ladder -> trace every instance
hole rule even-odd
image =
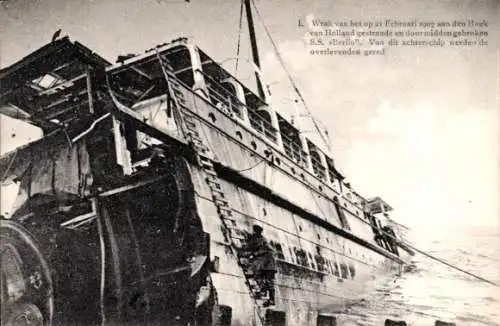
[[[210,189],[213,200],[222,223],[224,236],[228,242],[226,243],[229,247],[243,273],[246,285],[250,291],[251,297],[254,303],[261,325],[265,325],[265,314],[266,310],[258,296],[261,290],[259,285],[251,273],[249,273],[245,263],[238,253],[238,248],[241,248],[245,242],[245,236],[238,226],[229,203],[225,196],[217,173],[210,155],[210,150],[203,142],[201,137],[197,119],[187,106],[180,84],[175,75],[174,70],[167,59],[161,56],[157,49],[157,57],[167,83],[168,93],[174,105],[173,110],[175,120],[179,122],[179,128],[193,147],[198,165],[202,168],[206,176],[205,180]]]

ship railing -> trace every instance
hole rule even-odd
[[[229,112],[233,112],[238,118],[243,119],[243,115],[241,109],[246,106],[239,100],[235,94],[233,94],[225,88],[218,82],[210,76],[201,70],[197,69],[198,73],[199,71],[209,83],[206,83],[209,91],[209,97],[211,101],[216,107],[219,106],[219,108],[228,110]],[[220,90],[225,94],[221,94]]]
[[[332,188],[338,193],[342,192],[341,191],[340,186],[340,180],[337,178],[335,173],[331,170],[329,170],[330,182]]]
[[[313,172],[318,178],[322,180],[326,180],[326,169],[322,164],[320,160],[313,155],[311,155],[311,160]]]
[[[242,113],[240,108],[246,108],[249,117],[249,121],[252,128],[260,133],[264,134],[269,139],[276,143],[278,130],[272,126],[271,122],[269,121],[257,110],[250,108],[242,103],[236,96],[227,90],[217,81],[209,75],[201,70],[197,69],[212,85],[215,85],[226,93],[226,96],[221,95],[215,88],[207,83],[207,87],[209,88],[209,96],[213,103],[219,103],[236,113],[239,118],[243,119]],[[237,103],[237,108],[236,106],[232,103]]]
[[[307,166],[307,154],[302,148],[301,144],[297,143],[287,136],[282,134],[282,138],[283,146],[285,153],[285,154],[297,163],[302,166]]]
[[[309,267],[296,263],[289,261],[285,259],[276,258],[276,261],[289,265],[305,270],[319,274],[325,275],[329,275],[330,273],[327,271],[322,271]]]
[[[225,109],[236,114],[241,120],[243,117],[240,108],[247,107],[235,96],[221,86],[218,87],[228,93],[226,97],[217,92],[214,87],[209,85],[209,95],[211,102],[216,104],[220,109]],[[277,138],[277,131],[265,117],[257,111],[251,111],[249,114],[249,122],[253,129],[265,135],[269,139],[276,142]],[[302,150],[302,146],[287,136],[282,134],[281,136],[285,153],[297,163],[302,166],[307,166],[307,153]],[[202,73],[213,83],[218,83],[205,73]]]
[[[335,176],[335,172],[331,169],[329,167],[328,172],[329,175],[332,185],[336,184],[335,183],[336,178]]]
[[[275,142],[277,141],[277,134],[278,130],[272,126],[271,122],[264,117],[262,113],[258,112],[258,110],[249,110],[249,121],[252,128],[265,136]]]

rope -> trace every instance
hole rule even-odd
[[[152,120],[151,123],[153,123],[157,116],[162,110],[160,110],[161,107],[163,103],[163,100],[160,100],[158,105],[156,109],[155,108],[155,112],[151,119]],[[168,108],[168,98],[165,100],[167,105],[167,110]]]
[[[473,273],[458,267],[438,257],[434,256],[419,249],[405,241],[402,241],[395,238],[391,235],[386,233],[387,232],[382,231],[382,234],[383,233],[396,241],[401,243],[405,245],[423,255],[438,262],[463,273],[494,286],[499,287],[500,287],[500,284],[482,277]]]
[[[265,157],[264,159],[263,157],[259,162],[254,165],[244,169],[240,170],[236,170],[236,172],[243,172],[254,169],[255,168],[261,164],[262,163],[266,161]]]
[[[500,287],[500,284],[482,277],[473,273],[458,267],[448,262],[441,258],[432,255],[422,250],[415,247],[414,245],[410,244],[406,241],[401,240],[396,238],[391,234],[386,232],[381,229],[378,229],[379,232],[395,241],[397,243],[402,244],[419,253],[427,257],[456,270],[480,280],[496,287]],[[361,221],[373,227],[371,223],[364,221],[366,220],[361,219]]]
[[[251,0],[252,4],[255,9],[257,14],[272,45],[275,53],[293,88],[296,93],[301,101],[305,108],[308,113],[308,115],[312,117],[312,114],[304,98],[287,67],[279,51],[277,46],[272,37],[270,31],[264,21],[260,13],[260,12],[255,4],[254,0]],[[314,118],[311,119],[313,123],[315,128],[330,151],[330,145],[328,140],[323,133],[319,127],[317,122]]]
[[[500,284],[482,277],[466,270],[460,268],[448,262],[441,258],[432,255],[427,253],[422,250],[417,248],[413,245],[409,244],[407,241],[403,241],[382,230],[383,229],[378,229],[379,232],[395,241],[407,246],[408,247],[431,259],[435,260],[451,268],[473,277],[477,279],[485,282],[496,287],[500,287]],[[359,218],[362,222],[373,227],[373,225],[361,218]]]
[[[239,60],[240,49],[241,43],[241,38],[243,11],[243,0],[240,3],[240,8],[239,23],[238,38],[236,55],[235,68],[235,70],[234,75],[237,76]]]
[[[346,257],[345,252],[336,251],[333,247],[329,247],[322,244],[300,236],[296,233],[291,232],[285,229],[281,228],[262,219],[249,214],[234,208],[231,208],[231,211],[239,214],[263,224],[264,224],[273,228],[281,231],[297,238],[299,244],[302,242],[306,242],[327,250],[331,251],[335,254],[340,255]],[[357,262],[368,266],[375,267],[375,266],[369,263],[354,257],[348,256],[353,260]],[[195,191],[196,196],[207,201],[213,201],[213,198],[204,196],[201,194]]]

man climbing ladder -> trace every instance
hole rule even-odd
[[[276,262],[274,257],[273,250],[262,234],[263,228],[257,225],[253,225],[253,233],[249,236],[247,244],[243,249],[250,261],[250,267],[259,286],[260,290],[260,296],[264,295],[268,295],[268,300],[263,303],[264,308],[275,304],[275,295],[274,282],[276,271]]]

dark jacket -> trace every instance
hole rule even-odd
[[[249,239],[247,247],[249,252],[253,255],[252,264],[255,271],[263,270],[267,270],[276,271],[276,262],[274,257],[273,250],[263,236],[261,235],[252,234]]]

